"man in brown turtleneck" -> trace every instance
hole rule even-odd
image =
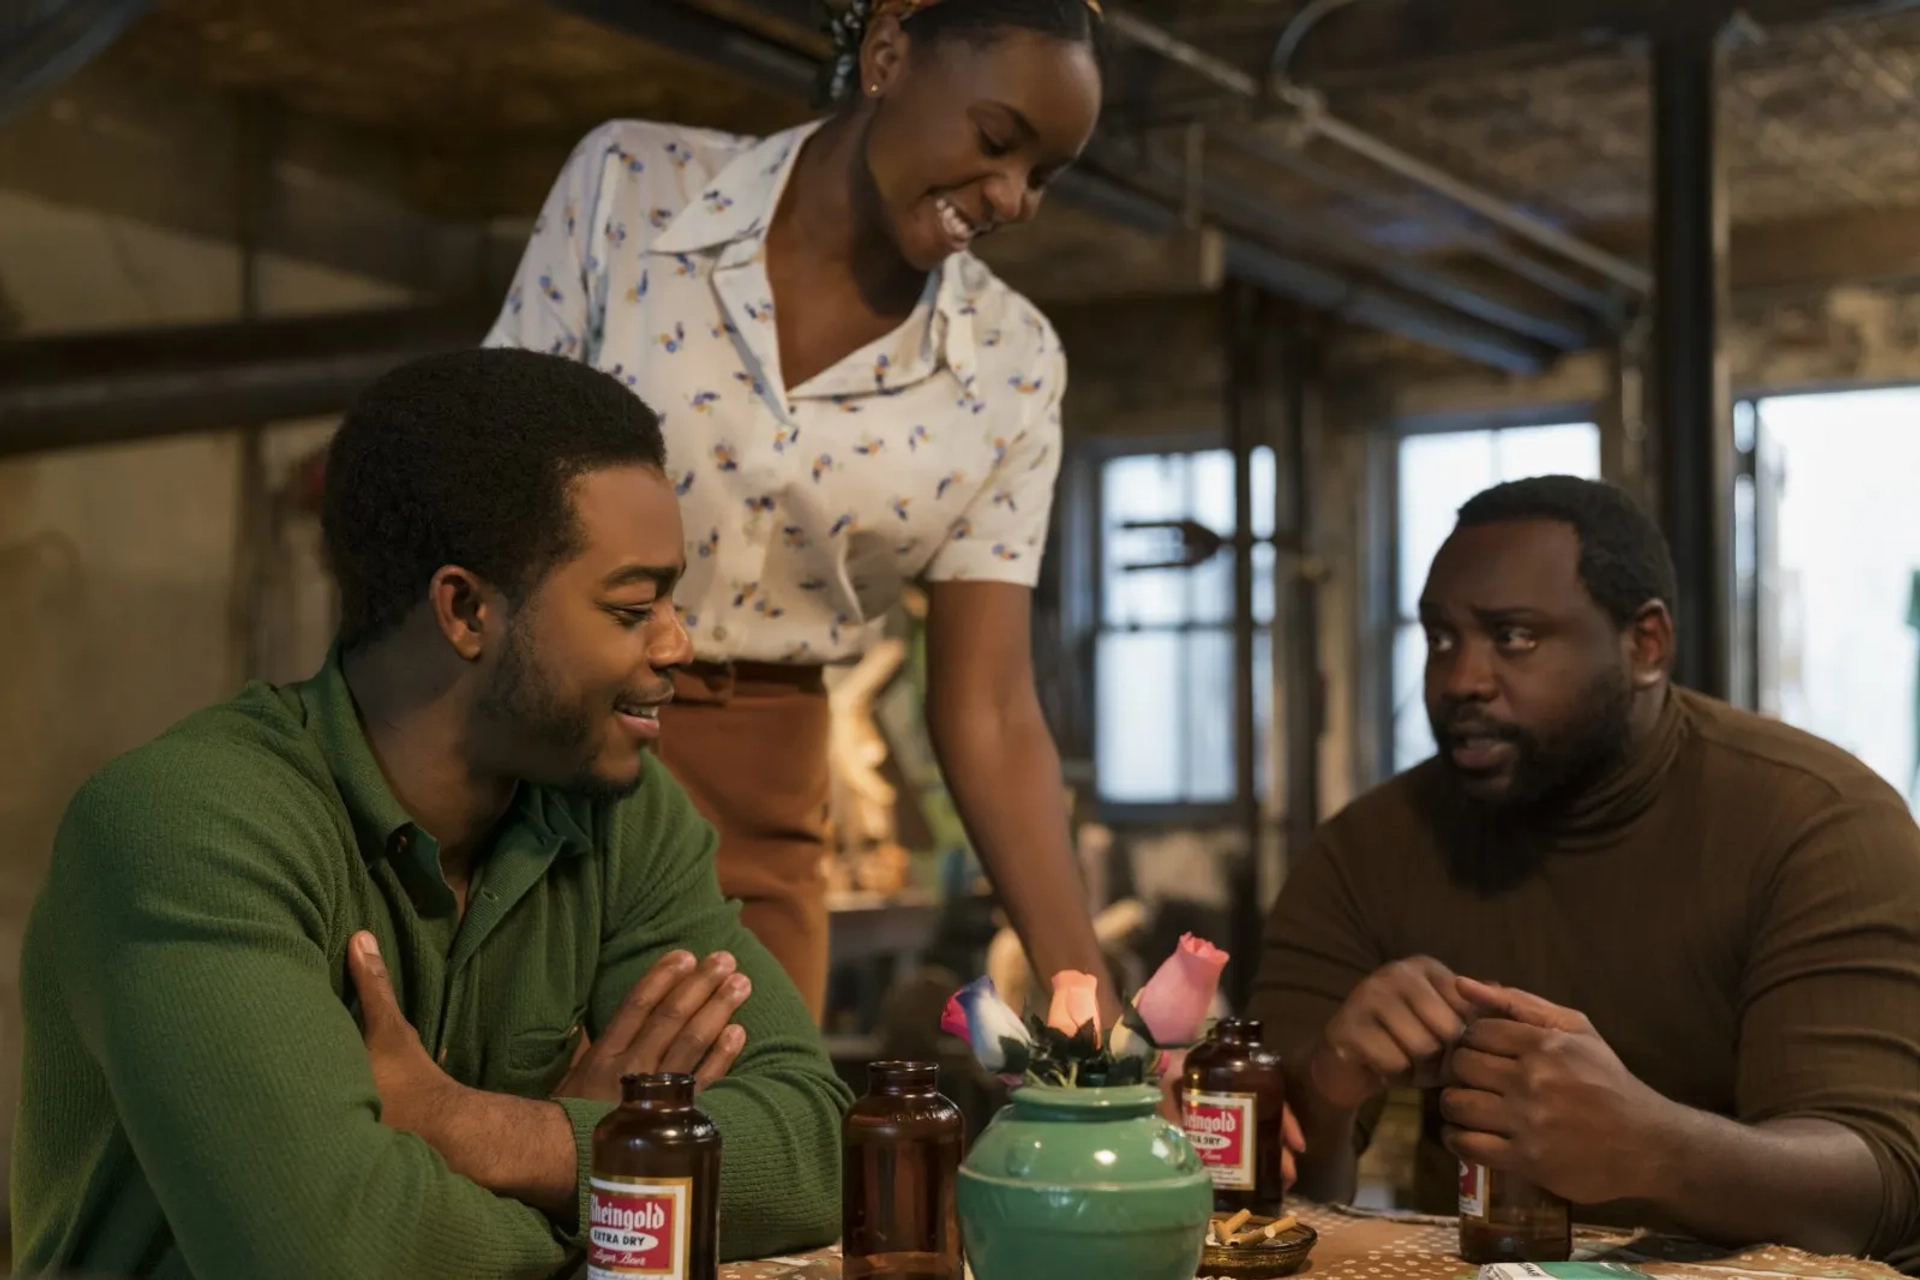
[[[1290,1064],[1290,1099],[1307,1134],[1298,1187],[1318,1199],[1350,1198],[1368,1114],[1391,1085],[1426,1089],[1419,1181],[1427,1210],[1449,1209],[1459,1156],[1527,1178],[1574,1202],[1578,1219],[1643,1223],[1729,1244],[1775,1241],[1827,1253],[1868,1253],[1920,1269],[1920,831],[1895,790],[1836,746],[1672,685],[1674,568],[1657,528],[1616,488],[1553,476],[1498,487],[1470,500],[1433,565],[1419,611],[1429,642],[1425,695],[1439,754],[1358,800],[1325,825],[1293,868],[1272,914],[1251,1009]]]

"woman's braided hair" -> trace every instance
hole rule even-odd
[[[887,12],[896,14],[911,37],[932,41],[953,37],[983,44],[1008,29],[1023,29],[1073,42],[1094,43],[1101,10],[1099,0],[848,0],[844,7],[830,16],[827,27],[833,50],[822,69],[819,91],[822,106],[840,103],[857,93],[860,53],[868,29],[876,18]]]

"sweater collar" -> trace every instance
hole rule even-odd
[[[1561,846],[1577,847],[1603,842],[1639,818],[1658,799],[1693,723],[1689,699],[1696,697],[1669,685],[1658,718],[1649,734],[1612,770],[1576,796],[1546,824]]]
[[[437,845],[394,795],[368,741],[341,663],[341,652],[336,642],[318,673],[294,687],[304,710],[306,724],[337,786],[362,852],[369,861],[396,856],[438,869]],[[550,788],[521,783],[506,822],[526,823],[539,837],[558,842],[563,853],[578,855],[591,850],[593,822],[590,803]]]
[[[1485,890],[1496,890],[1528,876],[1547,854],[1590,851],[1612,846],[1659,799],[1692,732],[1698,695],[1670,686],[1654,727],[1618,765],[1551,814],[1511,815],[1473,805],[1439,760],[1416,783],[1421,805],[1436,824],[1457,876]]]

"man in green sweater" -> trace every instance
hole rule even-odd
[[[316,677],[288,688],[254,686],[103,768],[72,801],[23,947],[24,1074],[11,1181],[16,1267],[206,1280],[483,1280],[556,1275],[578,1259],[592,1130],[631,1071],[694,1071],[725,1141],[721,1185],[722,1256],[752,1256],[824,1244],[837,1234],[838,1126],[847,1099],[797,991],[717,890],[713,831],[650,752],[669,669],[692,653],[671,598],[685,546],[656,417],[618,381],[576,363],[511,349],[429,358],[390,374],[366,394],[341,428],[329,458],[323,525],[343,615],[335,651]]]

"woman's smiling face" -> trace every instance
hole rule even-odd
[[[1101,108],[1101,75],[1093,50],[1085,43],[1011,27],[981,42],[961,37],[915,42],[897,22],[885,18],[870,36],[862,56],[866,125],[866,162],[885,227],[905,261],[926,271],[998,227],[1027,221],[1037,214],[1049,180],[1077,158],[1092,135]]]

